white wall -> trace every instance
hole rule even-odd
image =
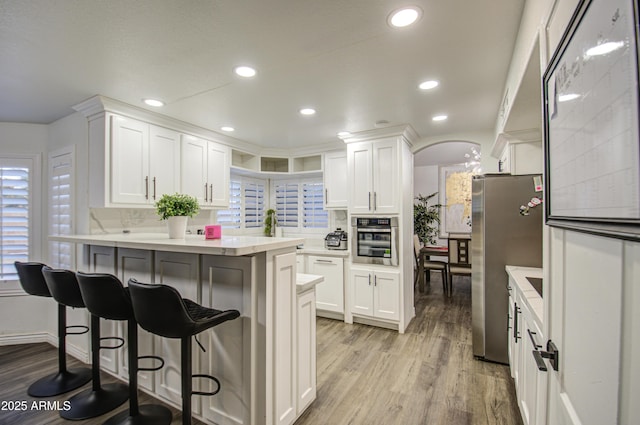
[[[50,337],[47,334],[55,334],[56,316],[56,303],[52,300],[25,294],[3,293],[0,289],[0,345],[25,342],[25,338],[40,341]],[[35,124],[9,123],[0,123],[0,145],[2,149],[2,154],[41,154],[43,170],[46,170],[46,154],[48,135],[48,126]],[[43,248],[45,244],[43,234],[34,235],[37,252],[30,260],[35,261],[43,261],[45,253]],[[32,211],[36,218],[44,229],[44,219],[39,211]],[[43,173],[41,180],[38,184],[44,187],[46,180],[46,173]],[[42,190],[41,202],[46,198],[46,191]]]

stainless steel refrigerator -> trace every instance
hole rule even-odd
[[[527,204],[533,197],[542,197],[542,192],[535,192],[534,175],[523,175],[515,176],[500,174],[475,176],[472,182],[472,233],[471,244],[472,276],[472,317],[473,335],[472,339],[474,356],[487,360],[502,363],[508,363],[508,276],[505,270],[505,265],[536,267],[542,267],[542,223],[543,205],[530,208],[527,215],[520,214],[520,207]]]

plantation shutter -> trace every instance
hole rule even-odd
[[[298,227],[298,183],[280,182],[275,184],[276,202],[277,226],[284,227]]]
[[[217,213],[217,219],[219,224],[224,228],[240,228],[241,222],[242,198],[242,186],[240,180],[230,180],[229,203],[229,209],[225,210],[219,210]]]
[[[73,169],[72,154],[69,153],[50,158],[50,189],[49,212],[50,234],[57,235],[68,235],[73,233],[72,178]],[[53,267],[69,269],[73,267],[73,247],[71,243],[55,242],[50,242],[50,262]]]
[[[247,182],[244,189],[245,199],[245,227],[250,228],[261,227],[264,215],[264,193],[265,187],[264,183]]]
[[[303,228],[328,228],[328,213],[324,209],[324,194],[323,183],[319,182],[303,183],[303,206]]]
[[[29,218],[30,212],[29,179],[30,169],[26,167],[0,166],[0,257],[1,263],[0,280],[17,280],[18,276],[14,266],[15,261],[29,261]]]

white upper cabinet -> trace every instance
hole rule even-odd
[[[398,168],[398,143],[395,137],[378,141],[349,143],[348,149],[349,207],[350,213],[355,214],[395,213],[399,211],[398,195],[399,191]]]
[[[346,209],[348,204],[347,163],[347,150],[336,152],[324,153],[324,167],[325,209]]]
[[[137,204],[142,205],[154,203],[162,193],[173,193],[178,190],[179,160],[179,142],[178,133],[164,128],[154,126],[138,120],[116,115],[111,115],[111,165],[110,169],[111,183],[111,202],[115,204]]]
[[[228,207],[229,199],[229,184],[230,174],[229,161],[230,153],[228,147],[214,142],[192,136],[183,135],[181,149],[182,164],[181,169],[181,191],[197,198],[202,206],[221,207]]]

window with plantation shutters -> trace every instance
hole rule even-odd
[[[14,265],[14,261],[29,261],[30,235],[30,183],[31,163],[19,160],[7,160],[0,157],[0,257],[1,261],[0,280],[5,281],[18,279]]]
[[[64,153],[52,154],[49,159],[49,232],[53,235],[67,235],[73,233],[73,152],[66,152]],[[70,243],[58,242],[49,242],[49,249],[50,265],[53,267],[69,269],[73,268],[75,262],[74,258],[73,245]]]
[[[232,175],[230,183],[230,195],[229,208],[225,210],[219,210],[217,213],[217,222],[225,228],[231,229],[252,228],[257,228],[263,225],[265,199],[265,182],[261,180],[249,178],[244,176]]]
[[[242,185],[240,181],[232,178],[230,182],[229,201],[229,208],[225,210],[219,210],[217,213],[217,222],[224,228],[241,228],[242,191]]]
[[[309,182],[302,185],[302,196],[303,200],[302,204],[303,218],[303,228],[328,228],[328,213],[324,209],[324,188],[322,182]]]
[[[282,227],[298,227],[298,215],[299,189],[300,185],[296,182],[275,182],[275,189],[276,212],[277,220],[277,226]]]
[[[244,196],[245,202],[244,215],[245,213],[244,222],[246,228],[255,228],[263,226],[264,212],[264,206],[265,184],[264,182],[246,182],[244,189]]]
[[[306,178],[297,180],[280,180],[272,182],[272,189],[275,193],[275,203],[278,223],[277,226],[282,227],[305,229],[325,229],[329,227],[328,218],[328,213],[324,208],[324,186],[321,178]]]

